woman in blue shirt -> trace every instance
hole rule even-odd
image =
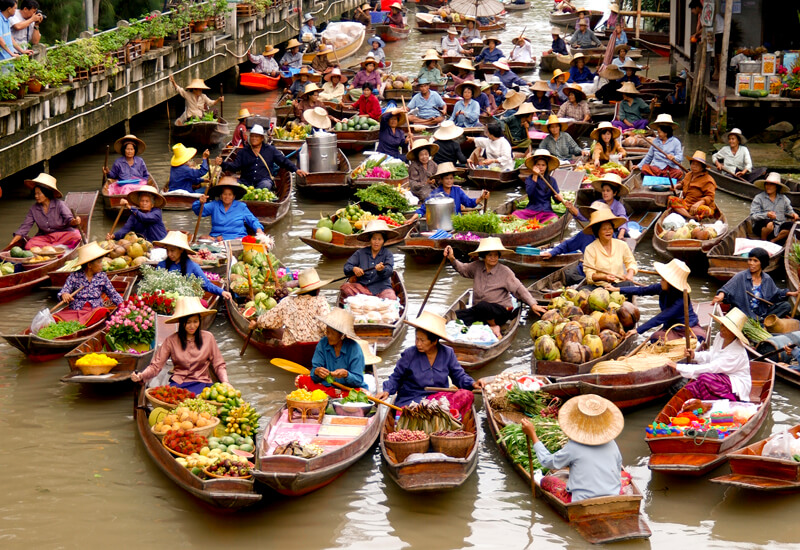
[[[406,123],[406,113],[401,109],[387,109],[381,117],[380,124],[379,139],[376,151],[399,159],[405,161],[405,155],[408,145],[408,140],[404,132],[400,127]]]
[[[190,193],[194,193],[196,188],[201,186],[203,178],[209,171],[208,159],[210,155],[210,150],[203,151],[201,167],[197,168],[190,166],[189,163],[197,153],[197,149],[190,147],[185,147],[182,143],[178,143],[173,146],[173,155],[170,162],[171,165],[168,188],[170,192],[181,190]]]
[[[162,209],[166,202],[156,188],[147,185],[129,193],[126,199],[121,199],[121,207],[130,209],[130,214],[124,226],[113,234],[107,234],[106,239],[120,239],[131,232],[151,242],[162,239],[168,234],[162,219]]]
[[[642,69],[631,58],[627,58],[625,62],[620,68],[625,72],[625,76],[618,81],[622,83],[627,82],[632,82],[636,88],[640,87],[642,83],[639,77],[636,72]]]
[[[246,193],[245,188],[238,184],[234,177],[223,177],[217,185],[213,186],[207,195],[202,195],[192,206],[194,214],[200,214],[200,205],[205,204],[202,214],[203,217],[211,217],[211,230],[210,235],[218,240],[226,240],[242,238],[247,235],[245,225],[258,234],[263,234],[263,226],[259,221],[240,200]],[[210,197],[211,202],[207,202]]]
[[[456,94],[462,97],[455,105],[451,119],[456,125],[463,128],[467,128],[480,126],[479,120],[480,112],[480,106],[474,98],[477,94],[480,94],[480,87],[477,83],[470,81],[466,81],[455,87]]]
[[[499,38],[495,37],[486,37],[483,42],[487,46],[478,54],[473,63],[476,65],[482,62],[493,63],[499,60],[505,56],[499,48],[501,42]]]
[[[356,276],[358,281],[354,283],[347,282],[341,286],[341,293],[346,296],[353,296],[357,294],[373,295],[383,299],[392,300],[397,300],[396,294],[392,288],[391,279],[394,261],[392,252],[384,246],[386,241],[398,238],[398,233],[390,228],[384,220],[375,220],[368,223],[366,229],[357,236],[358,241],[369,242],[369,246],[357,250],[348,260],[343,269],[345,275],[349,277]]]
[[[525,187],[529,202],[525,209],[513,211],[513,215],[522,219],[535,219],[542,223],[547,222],[559,216],[552,210],[551,196],[560,202],[564,202],[559,192],[558,184],[551,174],[560,164],[559,160],[545,149],[537,149],[534,154],[526,159],[525,164],[533,173],[525,179]]]
[[[570,64],[571,66],[569,72],[569,83],[593,83],[595,75],[585,66],[585,56],[581,53],[574,54],[574,56]]]
[[[164,239],[153,243],[157,247],[165,248],[167,252],[167,258],[159,263],[156,267],[170,271],[179,271],[184,276],[194,275],[202,281],[203,289],[207,292],[227,299],[231,299],[231,293],[210,282],[203,272],[199,265],[188,257],[193,251],[189,245],[187,235],[179,231],[170,231]]]
[[[460,215],[463,207],[474,208],[478,202],[482,202],[489,199],[489,191],[483,190],[482,194],[477,200],[469,197],[460,186],[454,186],[454,175],[462,171],[449,162],[440,163],[434,178],[442,184],[431,192],[430,198],[434,198],[438,195],[444,195],[454,200],[454,211],[456,215]],[[408,222],[412,222],[421,217],[426,215],[426,204],[422,204]]]

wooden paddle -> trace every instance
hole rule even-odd
[[[103,168],[102,186],[104,187],[106,185],[107,181],[107,174],[106,174],[108,162],[110,145],[106,146],[105,158]]]
[[[794,318],[798,308],[798,304],[800,304],[800,296],[796,296],[795,299],[793,307],[791,313],[791,318]]]
[[[584,261],[584,269],[588,267],[588,268],[598,272],[605,275],[609,275],[615,277],[620,278],[619,276],[609,272],[587,265]],[[641,286],[639,287],[645,286],[647,286],[642,283],[641,283],[634,281],[630,281],[636,286]]]
[[[61,300],[61,301],[51,308],[50,309],[51,314],[53,312],[59,307],[63,304],[67,304],[69,302],[66,300]],[[85,286],[81,286],[71,294],[67,295],[72,298],[78,293],[85,288]]]
[[[419,317],[423,311],[426,304],[429,298],[433,288],[447,260],[447,257],[444,257],[437,270],[434,277],[421,306],[418,312],[417,317]]]
[[[646,141],[655,149],[660,152],[661,152],[665,157],[669,155],[662,149],[653,142],[656,141],[652,138],[645,138],[645,142]],[[672,160],[683,173],[687,173],[687,170],[678,162]]]
[[[406,113],[406,117],[407,127],[411,143],[412,147],[413,145],[413,136],[408,115]],[[401,96],[401,100],[403,107],[403,109],[407,111],[407,109],[404,98],[405,97]]]
[[[223,110],[224,100],[220,102],[220,118],[224,118],[223,114]],[[222,98],[224,95],[224,89],[222,81],[220,84],[220,97]]]
[[[460,390],[459,388],[451,387],[446,388],[434,387],[425,387],[424,390],[431,392],[447,392],[454,393]],[[472,389],[474,390],[469,390],[476,394],[482,393],[481,390]]]
[[[748,291],[747,290],[747,294],[753,298],[764,303],[770,307],[774,305],[773,303],[765,299],[759,297],[752,293]]]
[[[113,235],[115,229],[118,223],[125,208],[121,205],[118,213],[110,231],[111,234]]]
[[[683,292],[683,301],[684,323],[685,343],[687,353],[691,349],[690,342],[690,333],[691,333],[689,317],[689,299],[688,292],[684,287]]]
[[[533,465],[530,439],[526,434],[526,439],[528,459],[529,471],[531,479],[531,488],[532,494],[535,494],[535,485]]]
[[[361,390],[367,398],[375,403],[384,405],[391,409],[398,411],[402,411],[403,409],[392,404],[372,396],[368,392]],[[335,381],[330,384],[340,389],[348,391],[354,391],[354,389],[343,385]]]
[[[345,276],[340,277],[330,281],[328,284],[340,281],[347,279],[348,279],[352,276],[345,275]],[[375,267],[374,266],[364,270],[363,269],[364,273],[371,271],[375,269]]]

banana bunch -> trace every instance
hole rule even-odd
[[[228,433],[236,433],[241,435],[247,437],[254,433],[258,427],[258,420],[260,416],[248,403],[244,403],[229,412],[227,416],[225,431]]]

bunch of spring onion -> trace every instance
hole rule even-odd
[[[428,434],[441,431],[453,431],[462,429],[462,424],[455,419],[450,413],[449,408],[449,404],[445,398],[430,400],[424,398],[421,402],[412,404],[404,408],[401,416],[397,423],[396,430],[404,429],[414,431],[422,431]]]

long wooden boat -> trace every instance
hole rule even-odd
[[[509,188],[520,184],[520,170],[517,169],[500,172],[482,168],[468,168],[465,173],[467,180],[477,187],[491,191]]]
[[[772,393],[774,385],[775,370],[770,363],[751,361],[750,366],[752,385],[749,401],[760,405],[757,412],[738,430],[722,440],[718,439],[681,436],[645,437],[651,453],[648,464],[651,470],[679,475],[696,476],[703,475],[725,462],[730,453],[743,447],[753,438],[769,415]],[[663,408],[654,421],[660,423],[670,423],[669,417],[674,416],[680,411],[685,401],[695,397],[684,387]]]
[[[414,93],[413,89],[399,89],[391,88],[387,85],[388,86],[384,89],[383,96],[387,101],[392,100],[399,101],[403,99],[407,102],[413,98]]]
[[[316,239],[316,233],[317,229],[313,227],[311,237],[300,237],[301,241],[313,248],[328,258],[339,258],[348,257],[358,250],[369,246],[369,242],[359,241],[356,234],[347,235],[337,232],[333,232],[333,240],[330,242],[324,242]],[[403,242],[406,237],[417,224],[417,222],[413,222],[394,228],[398,233],[398,237],[387,241],[383,246],[392,246]]]
[[[358,116],[359,114],[357,109],[348,108],[348,106],[342,103],[338,103],[331,101],[323,101],[326,111],[332,116],[338,118],[350,118],[354,116]]]
[[[140,385],[134,397],[134,419],[139,436],[146,451],[158,468],[177,486],[211,507],[223,510],[236,510],[255,504],[261,500],[262,495],[255,491],[253,479],[219,478],[204,480],[197,476],[177,462],[175,458],[152,432],[149,422],[150,405],[145,395],[145,385]]]
[[[345,438],[337,438],[337,444],[331,443],[331,447],[323,454],[312,459],[307,459],[291,456],[270,454],[274,446],[271,435],[285,415],[287,408],[284,404],[279,411],[272,417],[260,443],[259,454],[253,474],[256,481],[283,495],[290,496],[302,496],[330,484],[366,454],[378,438],[388,412],[388,407],[379,405],[376,413],[370,418],[364,431],[350,441],[341,441]],[[373,373],[378,383],[377,369],[373,369]]]
[[[281,76],[273,76],[252,72],[248,72],[246,73],[241,73],[239,79],[239,87],[242,89],[253,92],[264,92],[276,90],[281,82]]]
[[[500,262],[510,268],[519,279],[530,278],[541,278],[582,259],[582,253],[579,252],[575,253],[563,254],[546,259],[542,258],[540,255],[526,254],[520,254],[515,252],[501,257]]]
[[[785,244],[784,261],[784,265],[788,287],[791,291],[796,291],[800,289],[800,272],[798,272],[800,265],[795,261],[791,252],[798,240],[798,230],[800,230],[800,222],[796,222],[792,227],[790,231]]]
[[[166,201],[162,210],[167,211],[184,211],[191,210],[194,203],[200,197],[195,195],[178,192],[169,192],[169,182],[167,185],[162,188],[162,196]]]
[[[512,464],[514,469],[522,478],[528,486],[535,485],[535,495],[544,500],[569,524],[576,529],[581,536],[591,543],[600,544],[650,537],[651,531],[640,512],[643,495],[635,483],[631,482],[629,493],[624,495],[594,498],[566,504],[547,491],[542,490],[541,486],[533,480],[530,471],[521,465],[513,462],[506,444],[498,441],[501,429],[507,425],[507,418],[493,407],[484,392],[483,401],[487,411],[487,422],[493,440],[497,442],[502,453]],[[485,383],[490,382],[494,377],[483,378]]]
[[[729,463],[732,474],[711,478],[712,482],[754,490],[772,492],[795,492],[800,490],[800,462],[792,459],[787,460],[761,455],[767,442],[778,434],[773,435],[729,454]],[[796,438],[800,433],[800,425],[796,425],[786,431]]]
[[[104,214],[109,217],[115,218],[122,207],[121,202],[122,199],[127,199],[127,195],[113,195],[109,193],[107,187],[103,187],[99,190],[103,201]],[[147,185],[154,187],[157,189],[160,188],[151,174],[148,180]],[[130,213],[129,209],[124,209],[120,218],[120,222],[124,222],[128,217]],[[178,198],[183,199],[183,195],[177,195]],[[191,208],[191,202],[188,207]]]
[[[719,235],[715,238],[701,241],[696,239],[685,239],[666,241],[660,237],[663,231],[662,224],[663,220],[672,212],[672,209],[666,209],[656,224],[654,234],[652,238],[653,247],[660,256],[668,258],[676,258],[680,259],[688,264],[698,264],[707,262],[707,253],[716,245],[725,238],[725,234]],[[724,213],[717,206],[716,218],[726,223],[727,221]]]
[[[355,333],[360,339],[365,340],[371,344],[375,344],[377,351],[383,351],[392,345],[400,336],[405,325],[403,321],[406,317],[408,304],[406,291],[403,279],[396,271],[393,271],[391,277],[391,285],[400,303],[400,313],[396,322],[392,323],[355,323]],[[337,307],[344,308],[345,295],[340,291],[337,297]],[[351,277],[350,282],[357,282],[357,277]]]
[[[599,65],[605,54],[605,46],[598,48],[584,48],[571,50],[572,55],[552,54],[542,54],[539,63],[540,70],[546,72],[553,72],[556,68],[568,73],[572,56],[578,52],[583,53],[586,64],[586,66],[593,67]],[[631,59],[636,60],[641,59],[641,52],[633,50],[627,54]]]
[[[379,36],[384,42],[394,42],[406,39],[409,35],[412,28],[408,25],[402,28],[385,24],[373,25],[375,35]]]
[[[515,3],[511,2],[503,2],[504,9],[508,12],[523,11],[531,8],[533,4],[528,2],[524,2],[520,4]]]
[[[566,271],[574,266],[581,260],[577,257],[573,262],[568,264],[561,268],[554,271],[531,284],[527,288],[533,297],[540,303],[548,303],[554,298],[561,295],[568,286],[566,278]],[[585,282],[585,279],[578,284],[573,286],[579,287]]]
[[[227,139],[229,132],[228,123],[224,119],[220,118],[215,121],[206,122],[202,121],[191,124],[179,124],[175,121],[172,131],[174,140],[192,144],[196,144],[205,147],[209,147],[221,144]]]
[[[356,36],[348,43],[339,48],[334,48],[326,54],[330,64],[338,63],[356,54],[363,44],[365,37],[366,29],[362,29],[357,36]],[[310,65],[318,54],[315,52],[311,52],[303,54],[303,64]]]
[[[750,201],[762,191],[750,182],[737,177],[725,172],[709,167],[708,170],[715,181],[718,189],[731,195]],[[800,209],[800,183],[794,180],[782,176],[781,181],[789,187],[789,191],[784,194],[790,199],[793,209]]]
[[[276,186],[275,192],[278,197],[277,202],[251,201],[247,200],[243,201],[254,216],[256,216],[265,228],[267,229],[275,225],[287,215],[291,207],[292,186],[291,181],[291,176],[288,171],[281,169],[278,174],[275,182]]]
[[[336,199],[346,199],[352,194],[353,190],[350,180],[351,165],[348,159],[344,154],[340,148],[338,154],[338,162],[337,171],[331,172],[325,172],[309,173],[306,177],[302,176],[296,175],[295,184],[298,191],[306,196],[317,200]]]
[[[761,240],[753,235],[752,228],[752,219],[749,217],[744,220],[734,229],[728,232],[708,253],[708,259],[709,265],[708,274],[723,282],[727,281],[736,274],[747,269],[748,258],[734,254],[736,238]],[[769,265],[763,271],[770,272],[783,267],[783,263],[785,247],[782,247],[780,253],[770,257]]]
[[[106,305],[108,313],[87,327],[70,335],[55,339],[42,338],[31,332],[30,325],[20,333],[14,334],[0,335],[4,339],[12,346],[27,356],[29,360],[39,362],[52,360],[60,357],[81,344],[103,329],[108,318],[116,308],[113,303]],[[110,281],[119,294],[125,299],[129,297],[137,277],[133,276],[113,276]],[[68,305],[62,304],[53,311],[54,316],[65,309]]]
[[[549,22],[553,25],[565,27],[577,27],[578,15],[579,14],[575,13],[552,11],[549,16]],[[598,10],[589,10],[589,16],[590,24],[589,28],[594,28],[599,22],[603,15],[603,12]]]
[[[533,354],[531,358],[531,372],[535,374],[545,376],[556,379],[583,374],[590,374],[592,367],[599,362],[615,359],[629,353],[635,347],[638,337],[636,333],[623,338],[616,348],[598,358],[579,364],[562,361],[555,361],[537,360]]]
[[[387,434],[395,431],[395,418],[393,414],[387,416],[380,434],[380,445],[382,457],[390,478],[403,490],[411,492],[433,492],[453,489],[459,487],[470,477],[477,467],[480,436],[475,420],[476,414],[474,404],[471,411],[465,414],[462,423],[464,431],[476,433],[476,440],[465,458],[458,458],[448,457],[437,460],[427,459],[423,462],[398,462],[394,453],[385,445],[385,439]]]
[[[518,303],[517,314],[501,327],[502,338],[495,343],[487,346],[462,342],[448,342],[449,346],[453,349],[460,364],[466,371],[472,371],[483,367],[498,357],[509,348],[519,327],[522,313],[522,305]],[[468,289],[457,298],[443,316],[449,321],[457,319],[456,311],[471,307],[473,300],[473,289]]]
[[[661,211],[667,208],[668,198],[674,195],[671,190],[659,190],[659,188],[643,187],[643,176],[640,170],[634,169],[629,177],[624,181],[629,190],[629,194],[622,198],[622,202],[634,212],[647,211]],[[678,183],[676,180],[676,189]]]
[[[375,145],[378,141],[380,130],[378,126],[374,129],[370,130],[356,130],[330,131],[337,135],[337,143],[340,150],[355,153],[360,152],[367,148]]]
[[[459,32],[466,27],[466,22],[440,21],[442,20],[434,21],[434,15],[427,13],[423,13],[417,12],[416,17],[417,26],[416,30],[424,34],[440,33],[444,34],[451,27],[455,27]],[[486,33],[494,31],[504,30],[506,26],[505,20],[501,20],[490,24],[484,25],[478,25],[478,30],[482,33]]]

